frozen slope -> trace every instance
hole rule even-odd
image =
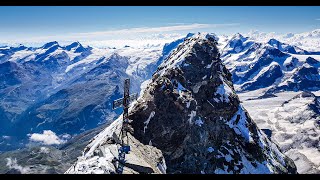
[[[241,93],[239,94],[240,98],[243,102],[244,106],[256,121],[260,128],[269,129],[272,131],[272,138],[280,147],[283,152],[295,161],[296,166],[299,173],[320,173],[319,165],[320,161],[319,146],[320,131],[319,127],[320,119],[320,114],[319,97],[314,96],[312,93],[302,92],[285,92],[274,94],[277,96],[263,99],[259,99],[249,100],[259,96],[264,93],[257,91],[251,91],[253,92]]]

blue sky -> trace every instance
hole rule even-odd
[[[37,6],[35,7],[9,7],[2,6],[0,9],[0,39],[5,42],[11,42],[46,41],[60,39],[92,40],[105,39],[115,39],[120,38],[154,34],[168,34],[173,33],[184,34],[188,32],[196,32],[201,31],[212,32],[219,34],[247,33],[251,30],[257,30],[265,32],[287,33],[291,32],[296,33],[314,30],[320,28],[320,7],[302,6],[281,7],[267,6],[255,7],[237,6],[231,7],[215,6],[174,6],[170,7],[166,6],[150,7],[146,6],[116,7],[118,6],[104,7],[86,6],[46,7]]]

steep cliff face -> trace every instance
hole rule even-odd
[[[278,147],[263,134],[240,103],[239,99],[235,92],[231,79],[231,74],[222,63],[217,46],[217,37],[212,34],[198,34],[186,39],[175,51],[174,50],[158,68],[138,99],[129,110],[129,117],[132,121],[130,124],[134,132],[128,136],[132,146],[132,150],[128,156],[128,164],[135,164],[135,166],[126,166],[126,173],[136,172],[141,173],[147,173],[146,169],[150,169],[149,173],[296,173],[296,168],[293,161],[280,152]],[[74,166],[69,169],[66,173],[115,173],[115,165],[111,163],[117,155],[118,136],[121,125],[121,117],[113,123],[113,124],[98,135],[86,148],[83,155]],[[157,152],[157,156],[150,156],[150,151]],[[143,160],[145,165],[139,164],[139,160]],[[137,166],[143,167],[140,171]],[[135,157],[129,158],[130,154]]]

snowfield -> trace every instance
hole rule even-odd
[[[275,94],[278,97],[274,97],[262,99],[250,100],[251,98],[255,98],[261,95],[264,89],[257,90],[245,93],[240,93],[238,94],[243,103],[243,105],[258,125],[260,129],[268,129],[272,130],[272,140],[278,144],[283,152],[295,161],[299,173],[320,173],[320,154],[319,150],[320,146],[319,142],[320,134],[320,129],[315,125],[320,119],[320,115],[313,112],[307,107],[313,101],[313,97],[301,97],[301,92],[283,92]],[[297,95],[298,95],[298,98],[291,99]]]

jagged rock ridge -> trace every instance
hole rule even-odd
[[[159,67],[137,101],[129,108],[129,117],[132,121],[130,125],[134,131],[129,137],[132,150],[128,157],[128,164],[134,164],[144,167],[140,170],[128,165],[125,169],[125,173],[143,173],[147,169],[152,169],[151,173],[296,173],[296,168],[293,161],[280,152],[279,148],[262,133],[240,103],[239,99],[234,90],[230,73],[223,64],[216,46],[217,42],[216,36],[211,34],[198,34],[186,39],[175,51],[174,50]],[[118,118],[115,122],[94,138],[84,151],[83,156],[65,173],[115,173],[115,168],[114,158],[118,156],[117,151],[119,144],[118,136],[122,118]],[[157,152],[155,156],[150,156],[150,152]],[[139,164],[139,160],[144,162]]]

